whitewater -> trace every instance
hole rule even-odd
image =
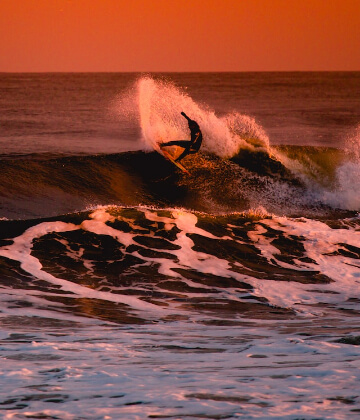
[[[105,74],[0,74],[1,171],[0,176],[0,370],[1,374],[0,409],[4,419],[107,419],[182,418],[237,419],[339,419],[360,418],[359,356],[360,252],[360,156],[359,73],[273,73]],[[192,175],[185,175],[153,149],[158,143],[191,137],[181,110],[199,123],[204,139],[200,154],[186,156],[183,163]]]

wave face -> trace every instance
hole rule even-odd
[[[89,156],[66,156],[32,155],[17,157],[10,156],[2,158],[2,171],[0,175],[0,213],[1,217],[21,219],[65,214],[99,205],[136,206],[140,204],[161,207],[178,207],[212,214],[237,212],[262,207],[275,215],[327,217],[331,214],[344,214],[348,211],[360,210],[359,193],[357,195],[359,163],[344,152],[334,149],[289,146],[274,148],[270,152],[241,149],[232,159],[223,159],[216,155],[203,152],[197,155],[185,157],[184,163],[192,176],[184,176],[175,167],[156,152],[125,152],[120,154]]]

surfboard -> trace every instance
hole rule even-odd
[[[175,159],[167,151],[163,150],[157,145],[154,148],[157,152],[163,156],[169,161],[179,168],[182,172],[188,175],[190,175],[190,172],[180,163],[175,161]]]

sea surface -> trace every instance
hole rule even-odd
[[[360,72],[328,73],[176,73],[156,74],[110,73],[0,74],[0,417],[4,419],[60,419],[64,420],[137,419],[275,419],[283,420],[360,419]],[[181,161],[191,174],[185,175],[153,149],[161,142],[191,138],[182,111],[200,124],[204,139],[200,152]]]

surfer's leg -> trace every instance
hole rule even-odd
[[[189,141],[187,140],[173,140],[175,141],[171,141],[164,143],[159,144],[160,148],[170,146],[179,146],[184,148],[188,147],[189,143]]]
[[[189,154],[189,148],[185,148],[185,149],[179,157],[175,159],[175,162],[179,162],[181,160],[187,155]]]
[[[190,154],[194,154],[198,152],[198,151],[193,149],[187,148],[186,148],[180,156],[176,159],[174,160],[177,162],[184,158],[186,155]]]

